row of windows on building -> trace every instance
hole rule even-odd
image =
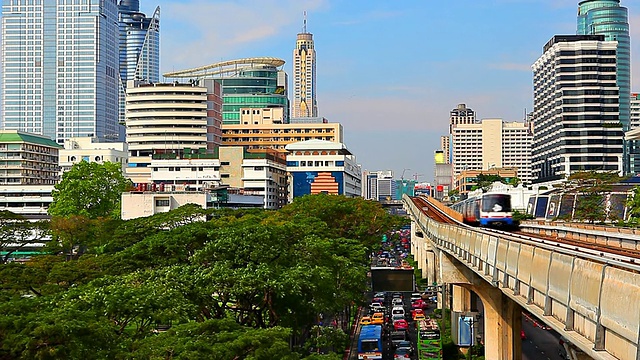
[[[339,167],[344,166],[344,161],[291,161],[287,161],[287,166],[290,167],[332,167],[334,166]]]

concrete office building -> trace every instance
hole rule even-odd
[[[452,135],[453,143],[453,173],[454,177],[468,170],[487,170],[493,168],[517,168],[518,172],[517,176],[525,184],[531,183],[531,159],[532,135],[526,122],[505,122],[501,119],[483,119],[480,123],[472,124],[459,124],[454,126]]]
[[[339,123],[291,123],[287,124],[273,123],[268,120],[259,120],[266,113],[256,110],[257,114],[251,114],[254,120],[253,124],[232,125],[226,124],[222,124],[222,143],[226,146],[243,146],[249,149],[273,149],[283,153],[286,152],[285,146],[294,142],[317,139],[338,143],[343,143],[343,126]]]
[[[323,140],[307,140],[289,144],[285,147],[288,152],[287,158],[287,170],[290,175],[289,187],[290,185],[289,197],[290,201],[299,196],[322,193],[340,195],[344,195],[348,197],[360,197],[362,193],[361,177],[362,173],[354,155],[350,152],[344,144]]]
[[[222,85],[223,105],[222,118],[223,124],[241,124],[242,113],[240,109],[248,109],[281,108],[283,112],[283,124],[289,121],[289,105],[287,85],[287,74],[281,69],[285,62],[281,59],[269,57],[256,57],[221,62],[195,68],[172,72],[163,74],[166,78],[177,79],[214,79]]]
[[[201,80],[202,86],[197,83],[187,84],[174,83],[166,84],[153,84],[131,81],[127,88],[126,116],[127,139],[129,156],[126,174],[134,183],[148,183],[150,179],[150,165],[152,159],[172,159],[179,158],[185,153],[195,149],[200,153],[207,153],[221,144],[221,102],[221,89],[219,84],[212,80]]]
[[[41,135],[25,133],[15,130],[2,130],[0,134],[0,210],[5,210],[22,215],[30,219],[39,219],[48,218],[47,211],[49,206],[53,200],[51,193],[59,180],[59,168],[58,163],[60,146],[49,138]]]
[[[384,171],[364,171],[362,177],[364,181],[362,181],[362,195],[364,199],[378,201],[396,200],[397,183],[393,178],[393,171],[389,170]]]
[[[313,34],[307,32],[306,25],[306,12],[305,14],[303,29],[301,33],[297,34],[296,47],[293,52],[293,92],[294,90],[293,102],[292,117],[318,117],[316,93],[316,53],[314,45]]]
[[[63,173],[71,169],[73,165],[82,161],[99,163],[110,162],[121,164],[123,175],[126,171],[128,154],[126,143],[118,142],[100,142],[95,138],[86,137],[82,138],[73,138],[65,140],[64,148],[59,150],[59,155],[60,177],[62,178]]]
[[[135,190],[122,195],[122,217],[126,219],[148,216],[161,212],[169,211],[187,203],[194,203],[206,208],[222,207],[241,208],[253,207],[268,209],[279,209],[287,203],[287,175],[284,155],[276,152],[250,152],[241,147],[218,147],[212,153],[202,154],[197,151],[183,154],[181,159],[153,159],[150,164],[151,172],[149,184],[139,184]]]
[[[115,1],[79,1],[75,0],[41,1],[9,0],[2,2],[2,128],[44,135],[62,145],[67,138],[78,137],[96,137],[102,139],[115,140],[122,132],[119,117],[118,9]]]
[[[605,41],[603,35],[555,35],[544,47],[542,56],[533,64],[534,82],[534,112],[533,116],[534,130],[532,165],[534,182],[544,182],[562,179],[575,171],[614,171],[622,173],[623,143],[623,129],[619,120],[619,90],[616,80],[616,55],[617,43],[613,41]]]
[[[450,164],[452,160],[451,157],[451,140],[450,135],[445,135],[447,136],[441,136],[440,139],[440,143],[441,149],[443,153],[444,159],[446,164]]]

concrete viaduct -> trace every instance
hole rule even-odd
[[[592,256],[582,256],[579,252],[561,249],[525,240],[506,239],[479,229],[441,223],[429,218],[405,195],[403,203],[412,221],[412,253],[424,278],[433,283],[453,285],[453,311],[470,311],[470,291],[476,293],[483,303],[484,317],[485,355],[487,359],[521,360],[521,313],[524,308],[569,340],[574,345],[567,349],[571,359],[640,360],[640,274],[637,269],[612,264]]]

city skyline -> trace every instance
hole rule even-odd
[[[433,153],[439,146],[439,137],[447,133],[449,111],[461,102],[477,111],[477,118],[502,118],[506,121],[521,121],[533,105],[533,75],[531,66],[542,53],[543,46],[553,35],[576,34],[578,0],[511,0],[479,1],[461,0],[451,4],[432,5],[417,1],[406,2],[400,7],[384,1],[353,2],[311,1],[261,2],[262,6],[252,6],[255,2],[247,1],[232,3],[182,1],[161,3],[164,24],[162,36],[161,67],[164,71],[202,65],[216,61],[253,56],[274,56],[286,59],[285,70],[291,75],[290,51],[300,30],[303,11],[307,11],[307,31],[313,34],[318,57],[317,65],[319,116],[342,123],[345,129],[345,143],[366,170],[393,170],[397,176],[405,169],[411,168],[406,172],[424,174],[420,181],[431,181],[433,176]],[[634,41],[640,38],[640,2],[622,0],[621,5],[628,8],[631,33],[632,64],[638,64],[640,52]],[[244,23],[232,17],[214,23],[207,20],[216,13],[240,13]],[[632,66],[632,92],[640,89],[640,65]],[[193,17],[185,18],[196,6],[198,10]],[[185,32],[199,34],[185,38]]]
[[[533,102],[531,65],[542,53],[542,46],[555,34],[576,34],[576,15],[579,0],[497,0],[480,2],[468,0],[436,6],[413,0],[398,7],[383,1],[357,1],[346,3],[324,0],[294,1],[242,1],[231,3],[212,1],[159,1],[141,0],[140,11],[150,15],[158,4],[164,13],[161,35],[161,73],[225,60],[256,56],[273,56],[288,60],[284,68],[292,81],[291,49],[301,28],[303,12],[307,10],[307,32],[313,33],[317,52],[318,102],[322,105],[318,115],[343,124],[345,131],[345,143],[366,170],[393,170],[397,176],[405,169],[411,174],[423,174],[419,181],[431,181],[433,176],[433,151],[438,149],[440,136],[447,133],[449,111],[461,102],[477,111],[478,118],[501,118],[507,121],[521,121],[526,110],[531,111]],[[628,8],[631,33],[632,64],[638,64],[640,49],[633,40],[640,37],[640,3],[622,0],[621,5]],[[640,66],[632,66],[632,91],[640,91]]]

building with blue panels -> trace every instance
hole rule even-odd
[[[146,17],[146,14],[140,12],[138,0],[120,0],[118,7],[119,13],[119,54],[120,74],[122,85],[125,89],[127,80],[139,80],[154,83],[159,82],[160,30],[160,9],[158,6],[151,17]]]
[[[344,144],[323,140],[314,139],[292,143],[285,147],[288,152],[287,158],[287,170],[290,175],[289,188],[289,201],[296,197],[312,194],[322,193],[336,195],[344,195],[350,197],[361,197],[361,176],[362,172],[359,164],[357,164],[355,156],[350,152]]]
[[[67,138],[80,137],[96,137],[100,139],[113,139],[124,132],[118,122],[119,116],[118,9],[115,1],[43,0],[39,1],[13,0],[2,0],[2,128],[44,135],[62,145]]]

